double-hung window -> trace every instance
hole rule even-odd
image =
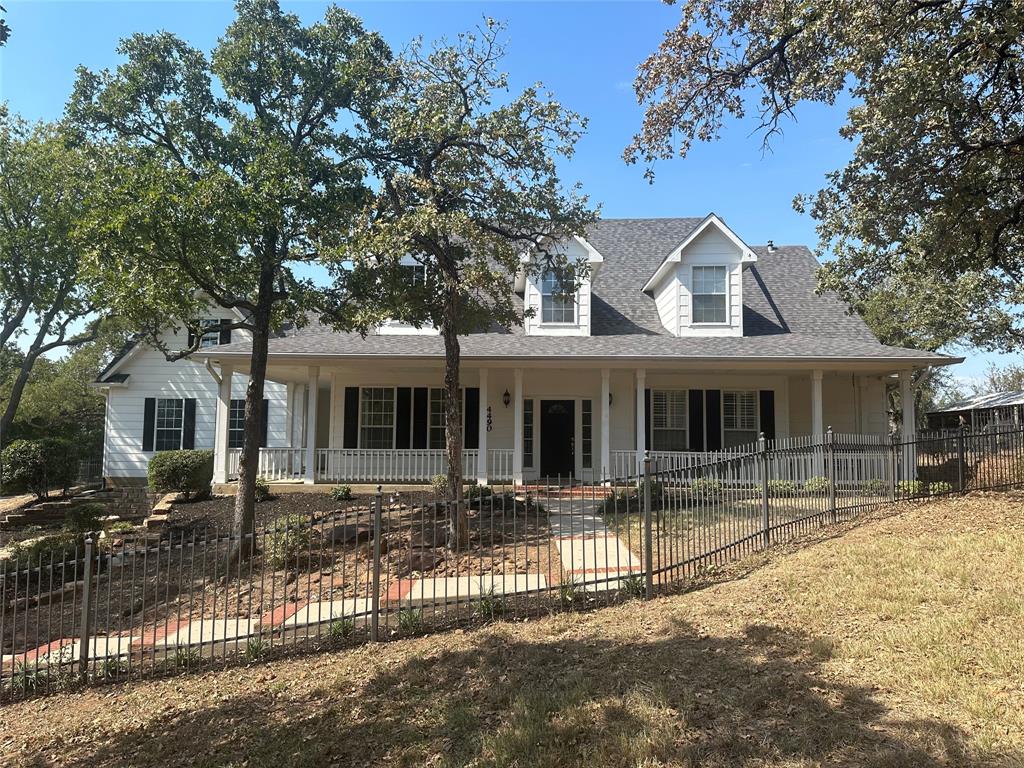
[[[706,266],[694,265],[693,269],[692,314],[692,322],[696,324],[722,324],[727,322],[727,285],[728,271],[726,266]]]
[[[155,435],[155,442],[154,447],[156,451],[179,450],[182,446],[182,436],[184,421],[184,401],[180,399],[174,399],[158,398],[156,402]]]
[[[753,443],[758,439],[758,420],[757,393],[752,391],[726,391],[722,393],[723,425],[723,443],[726,448]]]
[[[220,342],[220,331],[218,330],[204,332],[200,340],[200,348],[206,348],[218,345]],[[205,319],[200,322],[202,329],[219,326],[222,321],[218,319]]]
[[[395,433],[395,389],[391,387],[366,387],[361,390],[360,409],[360,447],[366,449],[393,449]]]
[[[533,399],[523,399],[523,468],[531,468],[534,466],[534,403]]]
[[[685,451],[688,447],[687,435],[688,403],[688,390],[652,390],[651,436],[653,449],[663,451]]]
[[[447,390],[442,388],[431,388],[430,392],[429,415],[428,424],[429,428],[428,445],[430,449],[444,449],[446,445],[446,432],[447,418],[446,414]],[[460,389],[460,402],[462,391]],[[460,403],[460,415],[461,413],[461,401]]]
[[[571,324],[576,322],[576,299],[574,294],[566,291],[565,280],[554,270],[548,270],[542,275],[540,283],[541,295],[541,322],[546,323]]]
[[[421,264],[400,264],[403,281],[410,287],[424,284],[426,275],[426,267]]]

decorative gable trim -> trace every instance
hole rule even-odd
[[[715,227],[741,251],[740,263],[745,267],[757,261],[757,255],[749,246],[714,213],[709,213],[699,225],[665,258],[651,277],[645,284],[641,290],[645,292],[652,291],[665,276],[673,270],[673,265],[681,262],[683,252],[710,227]]]

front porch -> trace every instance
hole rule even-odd
[[[493,362],[485,366],[467,362],[463,366],[461,401],[463,438],[462,472],[467,481],[483,484],[541,484],[554,481],[594,482],[637,475],[647,454],[663,469],[705,462],[726,451],[754,445],[761,434],[780,445],[789,438],[823,436],[830,425],[839,434],[887,435],[886,386],[897,384],[910,394],[910,370],[886,370],[877,360],[828,369],[769,366],[766,362],[726,371],[693,365],[684,370],[668,361],[637,368],[596,368],[568,361],[523,367]],[[298,365],[271,362],[268,376],[287,385],[285,430],[268,436],[266,447],[261,448],[259,474],[270,482],[337,483],[425,483],[446,471],[443,372],[438,361],[409,362],[389,360],[370,364]],[[236,479],[240,449],[234,447],[239,415],[229,396],[233,369],[224,364],[220,373],[215,457],[215,483]],[[822,474],[817,466],[795,467],[787,472],[797,481]],[[904,415],[904,433],[914,434],[913,410]]]

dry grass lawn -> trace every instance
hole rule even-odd
[[[902,506],[898,514],[823,532],[820,541],[739,566],[703,590],[610,608],[429,637],[121,687],[110,686],[0,708],[0,764],[32,766],[188,765],[193,766],[588,766],[921,766],[1024,765],[1024,496],[991,494]]]

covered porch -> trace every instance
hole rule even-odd
[[[830,367],[781,362],[736,363],[654,360],[628,367],[572,360],[532,362],[464,359],[462,367],[462,470],[467,482],[529,484],[559,481],[594,482],[637,475],[646,454],[664,467],[692,465],[722,451],[756,443],[760,434],[775,442],[802,436],[823,436],[829,427],[842,434],[888,435],[887,386],[899,386],[912,405],[911,369],[887,367],[883,360],[834,363]],[[337,483],[425,483],[446,471],[443,370],[439,360],[344,360],[276,361],[272,356],[268,376],[287,385],[286,408],[284,433],[271,434],[261,449],[259,474],[270,482]],[[214,482],[236,479],[240,449],[231,444],[239,416],[230,399],[230,378],[246,371],[225,360],[220,363]],[[916,432],[912,406],[903,413],[903,434]],[[820,475],[813,466],[798,474]]]

